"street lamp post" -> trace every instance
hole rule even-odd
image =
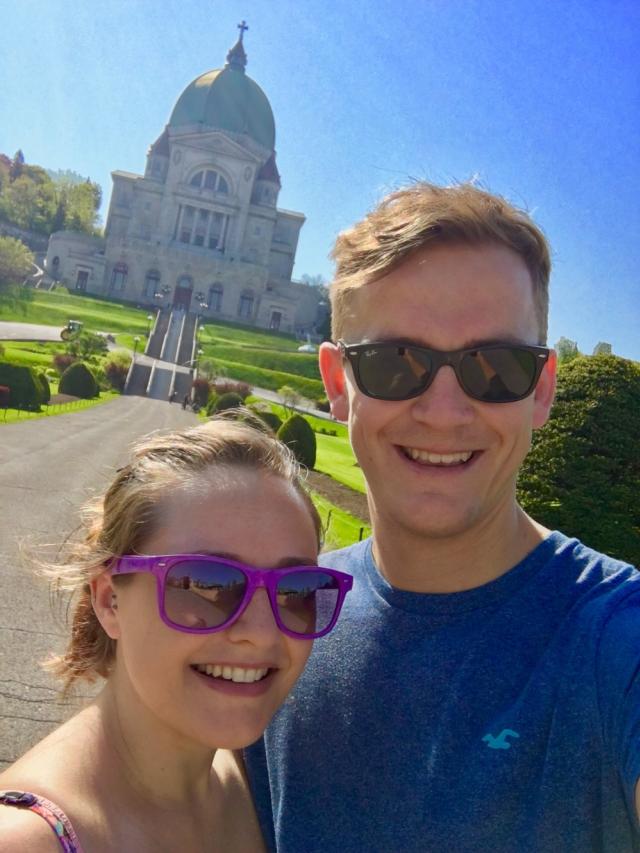
[[[136,355],[138,346],[140,340],[140,336],[136,335],[133,340],[134,340],[134,342],[133,361],[137,360],[136,359]]]
[[[152,314],[148,314],[147,317],[147,324],[146,337],[148,338],[150,334],[150,332],[151,324],[154,318]]]

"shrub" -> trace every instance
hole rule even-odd
[[[104,354],[108,352],[108,345],[105,337],[90,331],[83,330],[69,342],[67,349],[69,354],[85,360],[92,356]]]
[[[251,365],[228,361],[218,362],[225,370],[228,376],[244,381],[255,387],[263,388],[276,391],[283,385],[288,385],[305,397],[311,399],[315,399],[325,391],[321,380],[310,379],[283,372],[256,367]]]
[[[194,404],[195,404],[201,408],[206,407],[209,396],[210,388],[209,380],[200,377],[193,380],[192,385],[191,398]]]
[[[206,408],[206,412],[208,416],[215,414],[215,406],[217,401],[219,397],[217,393],[212,389],[209,394],[208,400]]]
[[[330,413],[331,409],[330,403],[327,397],[322,397],[315,400],[315,405],[316,409],[325,413]]]
[[[82,362],[74,362],[64,372],[60,380],[59,389],[59,393],[78,397],[84,399],[89,399],[98,396],[99,390],[95,377],[91,370]]]
[[[70,365],[77,361],[76,357],[68,353],[55,353],[52,360],[53,365],[60,377],[67,369]]]
[[[567,535],[576,536],[592,547],[637,565],[640,561],[640,457],[638,451],[637,426],[640,421],[640,365],[611,355],[601,355],[592,357],[578,356],[559,368],[557,396],[548,423],[534,434],[531,450],[521,469],[518,485],[518,497],[525,510],[547,527],[562,529]]]
[[[306,419],[300,415],[294,414],[286,420],[277,433],[278,438],[290,448],[299,462],[310,470],[314,468],[316,459],[316,439],[315,434]]]
[[[229,392],[219,396],[213,407],[213,413],[218,413],[229,409],[241,407],[243,404],[243,398],[238,394],[234,392]]]
[[[41,402],[45,405],[49,403],[51,398],[51,394],[49,382],[45,372],[38,372],[38,378],[42,391],[42,397]]]
[[[43,388],[38,378],[31,367],[0,362],[0,385],[9,387],[9,406],[18,409],[25,409],[39,411],[43,396]]]
[[[120,361],[111,361],[105,365],[104,371],[106,380],[113,389],[122,393],[123,391],[129,367]]]
[[[213,382],[213,387],[217,395],[222,395],[226,393],[233,392],[239,395],[243,401],[250,395],[252,390],[250,385],[245,382],[229,379],[222,379],[218,378]]]
[[[274,412],[262,410],[252,407],[252,410],[256,416],[262,420],[276,435],[283,423],[281,418],[276,414]]]

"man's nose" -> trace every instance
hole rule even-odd
[[[437,372],[429,387],[420,395],[413,400],[413,413],[415,418],[426,423],[435,428],[441,428],[469,423],[473,420],[475,413],[474,402],[463,390],[452,367],[444,364]]]

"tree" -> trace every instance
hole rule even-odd
[[[21,149],[18,149],[14,156],[11,164],[10,175],[12,181],[19,177],[22,173],[25,162],[24,154]]]
[[[637,431],[640,420],[640,364],[614,356],[603,355],[595,357],[579,356],[559,367],[557,396],[548,423],[534,435],[531,450],[521,470],[518,485],[518,497],[525,510],[547,527],[562,529],[565,533],[578,537],[596,549],[636,564],[640,563],[640,456],[638,449]]]
[[[558,356],[558,362],[562,364],[572,360],[580,355],[576,342],[562,336],[558,341],[555,346]]]
[[[296,390],[289,386],[286,385],[279,388],[277,392],[281,399],[281,403],[290,416],[294,411],[296,406],[300,405],[301,397],[300,395]]]
[[[34,256],[27,246],[18,239],[0,236],[0,292],[9,290],[10,286],[20,284],[33,268]]]

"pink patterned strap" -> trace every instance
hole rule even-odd
[[[69,819],[59,807],[47,799],[29,792],[13,791],[0,791],[0,804],[23,808],[35,812],[45,819],[52,829],[56,836],[64,853],[83,853],[80,843]]]

